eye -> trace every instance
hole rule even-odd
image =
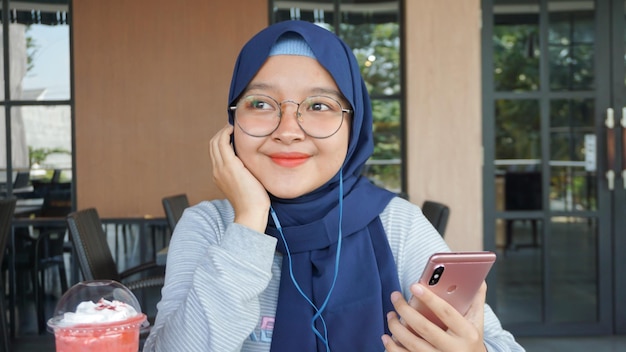
[[[329,97],[319,96],[314,97],[310,97],[305,101],[306,111],[317,112],[335,112],[340,110],[339,104],[333,99]]]
[[[310,103],[309,110],[318,111],[325,111],[330,109],[328,106],[322,103],[318,102],[315,102],[311,104]]]
[[[276,111],[275,103],[269,97],[259,96],[247,96],[243,101],[243,107],[247,110],[252,110],[261,112],[266,111]]]

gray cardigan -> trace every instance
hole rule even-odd
[[[169,246],[165,285],[162,291],[162,300],[157,304],[158,312],[156,321],[144,346],[144,351],[212,351],[219,352],[242,351],[269,351],[281,272],[282,256],[275,251],[276,239],[233,222],[234,212],[227,199],[202,202],[186,210],[177,225]],[[380,216],[396,261],[400,283],[405,297],[410,298],[409,286],[419,279],[428,258],[434,252],[449,251],[448,246],[424,216],[418,207],[400,198],[394,198]],[[500,322],[487,304],[485,308],[484,341],[489,351],[523,351],[510,333],[502,329]]]

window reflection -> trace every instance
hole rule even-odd
[[[29,157],[29,165],[31,169],[31,174],[38,174],[32,176],[40,176],[46,174],[51,177],[53,170],[57,169],[62,170],[70,170],[72,165],[71,154],[71,119],[69,106],[26,106],[14,108],[14,111],[20,109],[23,117],[25,129],[25,135],[28,147]],[[46,170],[46,173],[38,172],[34,170]]]
[[[537,160],[541,158],[540,119],[538,100],[506,100],[502,99],[495,102],[496,122],[496,138],[495,143],[496,159],[510,159],[517,160],[521,159],[532,160]],[[528,165],[523,165],[513,161],[509,166],[523,168],[527,168]]]
[[[543,233],[543,221],[539,220],[519,219],[521,220],[497,220],[496,229],[503,229],[496,234],[500,237],[500,242],[509,241],[508,243],[503,243],[504,249],[500,251],[498,258],[498,265],[494,268],[497,276],[497,297],[498,315],[503,324],[507,325],[519,323],[541,323],[545,309],[543,297],[545,289],[542,271],[543,265],[543,248],[540,243],[540,238],[537,234]],[[504,228],[506,224],[510,231],[505,233]]]
[[[594,24],[594,5],[592,1],[575,1],[564,7],[564,2],[548,2],[549,16],[549,40],[550,86],[551,90],[592,90],[595,83],[594,70],[594,43],[595,39]]]
[[[495,245],[500,254],[496,281],[498,313],[504,325],[519,325],[524,329],[545,324],[578,323],[591,323],[599,321],[598,278],[598,198],[597,151],[603,147],[596,144],[595,118],[597,114],[594,67],[596,2],[588,0],[493,0],[493,91],[487,93],[493,95],[495,112],[494,141]],[[603,136],[598,135],[599,145]]]
[[[551,265],[548,272],[551,284],[548,304],[552,307],[546,321],[553,322],[598,322],[599,302],[597,283],[598,267],[598,223],[596,218],[568,217],[553,217],[550,224],[551,229],[550,244],[551,248],[567,249],[565,250],[551,250],[548,255]]]
[[[69,84],[70,80],[69,47],[69,18],[67,2],[57,1],[53,4],[37,4],[14,1],[9,3],[10,33],[10,64],[12,68],[11,86],[16,88],[11,90],[11,100],[34,100],[32,91],[37,91],[37,100],[68,100],[70,96]]]
[[[273,1],[273,23],[289,20],[302,20],[319,24],[330,30],[334,31],[333,25],[335,20],[334,14],[335,6],[335,0],[304,0],[300,1]]]
[[[303,20],[315,23],[338,34],[352,49],[359,63],[361,72],[371,97],[373,110],[375,147],[373,155],[364,171],[365,175],[374,182],[394,192],[402,192],[402,166],[401,83],[400,15],[399,1],[350,1],[336,0],[308,1],[275,1],[271,3],[273,10],[272,17],[274,22],[289,20]]]
[[[27,32],[27,39],[31,38],[33,47],[29,48],[29,70],[24,78],[23,85],[24,92],[21,99],[26,100],[31,100],[32,96],[27,92],[33,90],[42,92],[38,99],[45,100],[68,100],[70,97],[69,81],[70,77],[69,70],[69,26],[65,25],[61,26],[31,25]]]
[[[517,4],[511,2],[495,1],[494,11],[493,48],[494,70],[494,87],[496,91],[534,91],[539,89],[539,63],[540,55],[538,1],[527,1]]]
[[[595,105],[593,99],[564,99],[562,100],[552,100],[550,104],[550,151],[551,155],[550,202],[550,210],[571,211],[596,210],[597,203],[596,198],[596,171],[588,162],[589,155],[585,152],[590,135],[595,141],[594,120],[594,113]],[[595,159],[595,154],[590,157]]]
[[[66,182],[71,180],[72,170],[71,146],[70,85],[69,14],[68,0],[33,2],[17,1],[3,2],[2,6],[9,5],[0,10],[9,20],[2,24],[2,31],[8,31],[9,39],[3,46],[8,47],[9,58],[0,71],[0,77],[9,84],[10,92],[4,92],[4,85],[0,86],[0,105],[9,107],[7,116],[4,115],[7,110],[1,109],[0,143],[3,147],[0,159],[1,180],[5,183],[5,189],[18,172],[27,172],[30,176],[30,181],[33,185],[37,182]],[[5,119],[10,119],[10,132],[6,130]],[[10,77],[4,77],[3,72],[10,72]],[[8,132],[10,139],[5,138]]]

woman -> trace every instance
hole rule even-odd
[[[334,34],[308,22],[288,21],[270,26],[253,37],[242,49],[234,69],[229,96],[229,124],[216,134],[209,144],[214,180],[227,199],[201,203],[186,210],[176,228],[169,247],[166,278],[156,322],[145,345],[145,351],[365,351],[447,350],[451,351],[522,350],[509,333],[503,330],[493,312],[484,304],[484,288],[466,315],[447,314],[448,330],[436,329],[405,302],[414,293],[436,313],[449,311],[450,305],[414,285],[431,253],[450,250],[417,207],[359,176],[373,150],[371,105],[352,50]],[[397,320],[394,309],[404,317],[404,324]]]

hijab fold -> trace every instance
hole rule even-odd
[[[297,34],[309,45],[317,60],[330,74],[353,110],[351,118],[351,133],[346,157],[341,170],[325,184],[313,192],[294,199],[281,199],[270,195],[271,203],[280,222],[287,246],[273,220],[269,218],[266,233],[278,239],[277,250],[283,254],[283,258],[278,302],[271,347],[272,351],[322,352],[328,350],[322,340],[315,335],[310,324],[315,324],[318,331],[323,332],[325,321],[330,351],[380,351],[384,349],[379,336],[387,332],[386,313],[393,309],[389,297],[391,292],[400,289],[396,266],[379,215],[395,195],[376,186],[360,175],[366,162],[373,152],[372,115],[370,100],[356,60],[350,48],[333,33],[317,25],[302,21],[284,21],[268,27],[257,34],[242,49],[236,63],[229,93],[229,106],[234,104],[266,60],[274,43],[286,33]],[[319,309],[327,296],[335,276],[339,226],[341,226],[342,240],[335,286],[321,319],[313,320],[315,310],[300,293],[291,278],[291,272],[302,291]],[[229,111],[229,122],[233,124],[233,113]],[[343,197],[343,207],[339,203],[339,197]]]

